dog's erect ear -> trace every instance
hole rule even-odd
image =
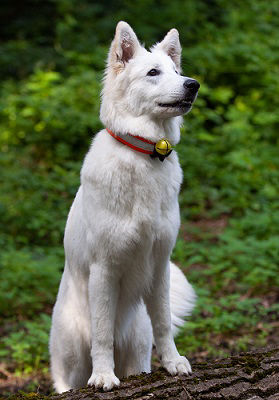
[[[167,55],[171,57],[177,68],[180,73],[181,67],[181,54],[182,50],[179,39],[179,34],[177,30],[175,29],[171,29],[162,41],[154,46],[153,46],[152,50],[153,50],[157,49],[162,50],[167,53]]]
[[[116,71],[124,67],[127,62],[132,58],[133,58],[136,52],[140,48],[140,44],[138,40],[136,35],[130,26],[130,25],[123,21],[120,21],[117,25],[114,39],[111,45],[108,60],[108,65],[113,67]]]

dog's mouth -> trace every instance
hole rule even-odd
[[[168,108],[186,108],[184,109],[191,108],[192,106],[192,102],[184,99],[185,100],[181,100],[171,103],[159,103],[157,104],[161,107]]]

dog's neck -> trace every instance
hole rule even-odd
[[[132,135],[137,135],[155,142],[161,139],[166,138],[170,141],[172,145],[176,145],[180,139],[180,127],[183,120],[180,116],[167,119],[151,119],[150,116],[143,115],[139,116],[132,116],[128,113],[122,112],[121,113],[117,110],[113,110],[108,104],[102,103],[100,115],[100,118],[105,127],[114,132],[123,134],[128,133]]]

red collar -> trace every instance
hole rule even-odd
[[[139,152],[147,154],[154,158],[158,157],[160,161],[164,161],[165,158],[168,157],[172,150],[172,147],[170,143],[167,139],[162,139],[157,142],[153,142],[149,140],[139,136],[135,136],[130,134],[131,133],[123,134],[119,133],[117,134],[106,128],[107,132],[115,139],[127,146]]]
[[[134,150],[147,154],[151,155],[153,154],[156,143],[146,139],[139,136],[134,136],[128,133],[129,134],[116,134],[107,128],[106,127],[107,132],[114,138],[120,142],[133,149]]]

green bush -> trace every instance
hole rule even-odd
[[[51,321],[50,317],[47,315],[42,313],[37,317],[33,317],[33,321],[26,321],[17,325],[18,331],[16,332],[12,332],[9,336],[5,336],[0,346],[0,356],[9,360],[15,367],[15,369],[18,374],[25,373],[29,373],[35,370],[41,369],[43,373],[47,371],[46,364],[48,361],[48,349],[49,333]]]
[[[0,313],[3,317],[14,318],[29,318],[52,305],[56,297],[57,289],[63,264],[63,252],[61,248],[55,249],[53,247],[49,255],[42,249],[37,248],[32,251],[24,250],[16,251],[13,247],[11,250],[3,252],[0,259]]]

